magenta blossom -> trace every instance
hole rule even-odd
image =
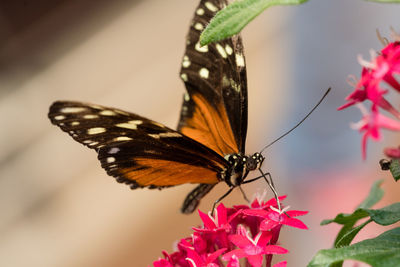
[[[376,107],[372,107],[372,113],[368,113],[364,107],[360,105],[359,107],[363,114],[363,118],[359,122],[352,125],[353,128],[358,130],[363,133],[362,142],[362,155],[365,160],[366,156],[367,138],[371,138],[376,141],[380,141],[381,139],[380,128],[384,128],[396,131],[400,131],[400,122],[389,118],[379,113]]]
[[[242,205],[231,208],[227,208],[222,204],[218,205],[212,216],[210,211],[208,214],[198,211],[203,224],[202,226],[193,228],[194,232],[191,237],[181,239],[177,246],[177,250],[171,254],[163,252],[164,258],[153,262],[153,266],[160,267],[240,267],[240,261],[245,265],[242,266],[252,266],[256,267],[261,266],[265,261],[265,266],[272,267],[272,256],[275,254],[284,254],[289,252],[284,248],[276,245],[278,240],[280,231],[283,225],[293,226],[302,229],[308,229],[300,220],[293,217],[304,215],[308,212],[295,210],[283,212],[277,209],[277,202],[274,198],[264,202],[261,198],[257,198],[249,205]],[[285,267],[287,263],[284,261],[273,266],[275,267]],[[280,202],[287,197],[285,196],[279,197]]]
[[[263,256],[269,254],[284,254],[288,252],[287,250],[279,246],[273,245],[268,245],[269,241],[271,240],[272,236],[271,232],[266,231],[262,231],[257,234],[254,239],[250,235],[243,226],[239,226],[238,230],[238,234],[229,236],[230,241],[240,249],[233,250],[225,254],[222,258],[227,261],[234,255],[238,258],[246,258],[252,267],[261,267],[263,260]]]
[[[384,96],[390,91],[382,86],[388,85],[396,92],[400,92],[400,84],[397,78],[400,74],[400,40],[397,39],[396,41],[388,44],[379,53],[371,52],[371,61],[367,61],[359,57],[359,62],[363,67],[360,80],[355,84],[355,89],[350,95],[346,97],[347,103],[337,109],[340,110],[355,104],[363,102],[367,100],[371,102],[371,111],[367,112],[364,107],[360,107],[364,117],[357,123],[353,124],[353,128],[358,130],[363,134],[362,139],[362,158],[366,159],[366,150],[368,137],[376,141],[381,141],[381,136],[380,129],[383,128],[396,131],[400,131],[400,113]],[[388,148],[384,151],[387,156],[394,158],[400,157],[400,149],[392,148]],[[389,118],[381,114],[379,108],[386,110],[394,116],[397,120]]]

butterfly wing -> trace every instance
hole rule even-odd
[[[218,10],[222,9],[226,4],[226,0],[202,0],[196,10],[187,38],[187,43],[180,74],[187,91],[184,97],[178,130],[188,136],[207,146],[223,156],[240,152],[244,154],[247,128],[247,88],[245,63],[241,38],[237,36],[215,43],[200,47],[199,38],[201,32]]]
[[[52,123],[58,126],[78,142],[96,150],[102,166],[108,174],[116,178],[118,182],[129,184],[132,189],[139,187],[162,188],[187,183],[198,183],[214,185],[220,181],[219,175],[226,167],[226,161],[212,150],[180,133],[161,124],[137,115],[117,109],[77,102],[59,101],[50,106],[49,117]]]

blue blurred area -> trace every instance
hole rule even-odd
[[[357,55],[361,54],[364,58],[369,60],[369,49],[379,50],[383,47],[376,35],[377,28],[383,36],[390,37],[390,26],[400,31],[400,5],[371,3],[366,1],[329,0],[311,1],[294,9],[289,23],[292,33],[293,43],[289,49],[293,49],[288,77],[292,83],[289,89],[292,100],[286,114],[287,118],[281,120],[282,129],[288,129],[297,123],[317,101],[328,87],[332,87],[331,93],[323,103],[307,121],[279,145],[283,151],[283,156],[299,173],[306,169],[312,169],[317,170],[341,165],[348,166],[361,163],[361,135],[349,128],[349,123],[358,121],[361,117],[360,111],[355,107],[351,107],[342,111],[336,111],[337,107],[345,103],[344,99],[353,89],[346,81],[349,74],[354,75],[358,78],[362,69],[357,60]],[[372,160],[376,160],[375,154],[381,154],[382,144],[374,145],[369,141],[368,158]]]

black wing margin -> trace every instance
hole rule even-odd
[[[184,98],[178,130],[206,145],[223,155],[232,153],[245,152],[245,143],[247,128],[247,86],[245,62],[241,37],[237,35],[231,38],[215,43],[200,47],[199,42],[199,36],[216,12],[226,6],[227,2],[223,0],[202,0],[196,10],[187,38],[186,50],[182,62],[180,75],[185,84],[187,91]],[[224,133],[212,129],[213,124],[221,129],[221,123],[215,120],[218,116],[222,122],[223,126],[231,132]],[[208,103],[213,110],[205,111],[204,102]],[[226,142],[225,146],[221,144],[221,140]],[[234,139],[235,145],[230,139]],[[210,117],[207,113],[213,114]]]

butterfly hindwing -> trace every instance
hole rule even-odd
[[[142,187],[161,188],[186,183],[192,183],[215,184],[219,182],[218,174],[226,168],[226,161],[212,150],[180,133],[161,124],[132,113],[127,112],[117,109],[77,102],[57,101],[50,108],[49,117],[53,123],[69,134],[77,141],[91,148],[96,149],[101,164],[108,174],[117,178],[117,181],[128,184],[133,188]]]
[[[238,35],[228,39],[201,47],[199,43],[199,39],[201,32],[216,13],[226,5],[226,1],[210,0],[202,0],[197,8],[187,37],[186,50],[182,62],[180,75],[185,84],[187,91],[184,98],[178,130],[209,147],[221,155],[237,153],[244,153],[244,147],[247,129],[247,90],[246,73],[242,42]]]

